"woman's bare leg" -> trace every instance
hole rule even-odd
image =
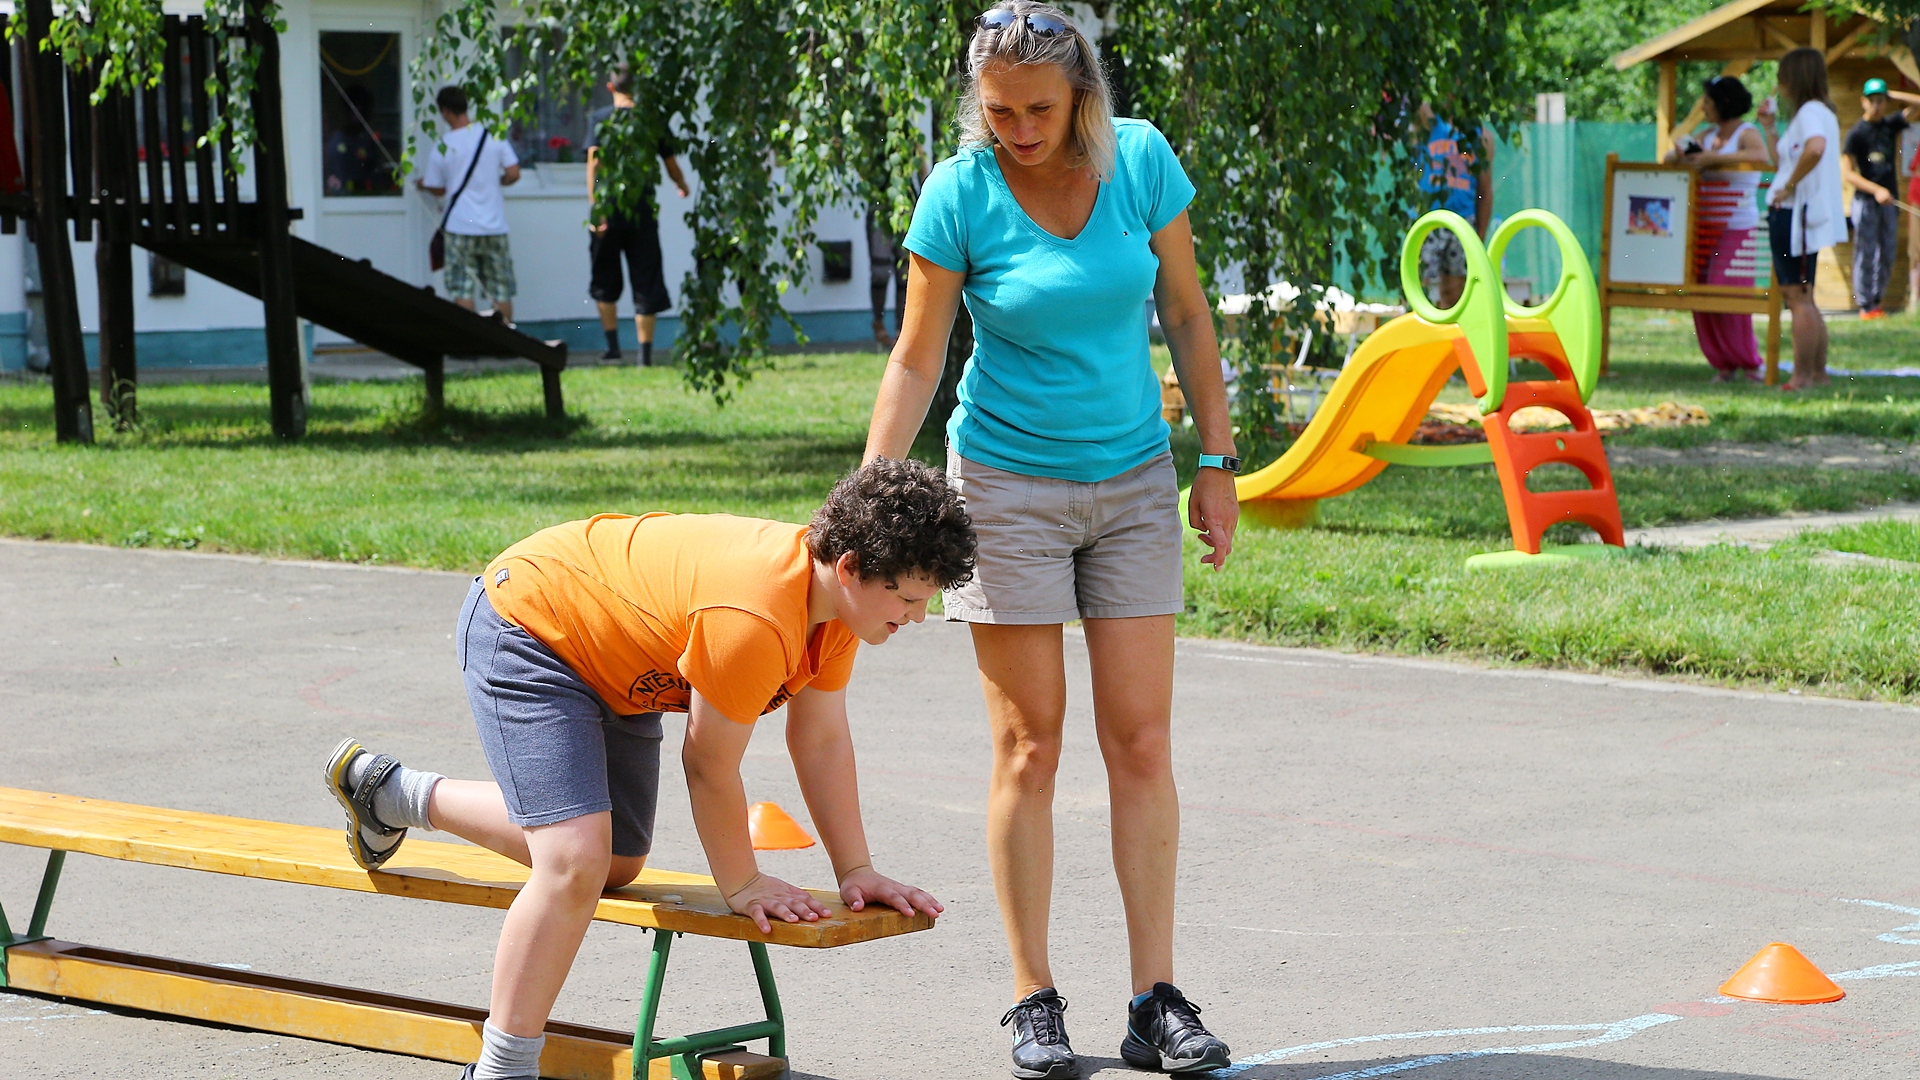
[[[1808,285],[1786,285],[1782,287],[1783,298],[1792,312],[1792,330],[1794,369],[1787,386],[1798,389],[1826,382],[1825,363],[1828,336],[1824,321],[1813,299],[1812,287]]]
[[[1016,1000],[1053,983],[1047,951],[1053,867],[1053,799],[1065,709],[1065,680],[1061,625],[1017,626],[972,624],[972,635],[993,736],[994,758],[988,809],[988,853],[1014,972]]]
[[[1091,662],[1096,728],[1108,775],[1113,857],[1127,919],[1134,994],[1149,992],[1155,982],[1172,982],[1175,879],[1179,833],[1179,803],[1171,766],[1170,735],[1174,657],[1174,619],[1169,615],[1121,619],[1088,619],[1083,623]]]

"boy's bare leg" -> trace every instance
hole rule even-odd
[[[527,839],[529,830],[508,820],[506,804],[496,782],[444,779],[434,785],[429,810],[433,828],[448,832],[528,866],[534,865]],[[606,887],[615,888],[633,881],[644,867],[645,857],[610,856],[609,870],[604,879]]]
[[[571,820],[522,830],[527,851],[531,854],[532,874],[508,910],[496,952],[489,1019],[494,1027],[523,1039],[540,1036],[587,929],[610,870],[611,813],[602,812]]]

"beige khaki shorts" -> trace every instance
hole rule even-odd
[[[971,461],[949,451],[948,480],[963,498],[977,535],[977,567],[971,580],[943,594],[948,621],[1029,625],[1061,623],[1078,619],[1143,617],[1179,613],[1184,607],[1182,580],[1182,533],[1176,472],[1169,452],[1109,479],[1092,483],[1022,475]]]

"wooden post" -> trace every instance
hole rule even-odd
[[[99,294],[99,359],[100,393],[103,406],[114,420],[117,430],[129,430],[137,421],[136,391],[137,387],[136,353],[134,337],[134,274],[132,244],[124,239],[110,239],[103,236],[97,243],[95,257]]]
[[[1809,47],[1818,50],[1824,55],[1827,48],[1827,25],[1824,11],[1816,6],[1810,13]]]
[[[1675,118],[1677,61],[1670,58],[1663,58],[1659,61],[1658,70],[1656,111],[1656,160],[1663,160],[1673,147],[1673,130]]]
[[[257,243],[260,270],[273,431],[283,439],[297,439],[305,435],[307,407],[305,377],[296,307],[288,204],[287,175],[278,34],[260,14],[257,0],[249,0],[248,28],[259,60],[253,102],[258,139],[255,150],[256,190],[261,230]]]
[[[65,78],[60,55],[38,48],[47,38],[52,20],[51,0],[24,0],[28,21],[26,86],[29,92],[35,227],[56,415],[56,432],[59,442],[93,442],[93,420],[73,261],[67,233]]]
[[[1610,245],[1615,168],[1618,162],[1618,152],[1611,152],[1607,155],[1603,191],[1603,218],[1597,271],[1601,329],[1600,372],[1603,376],[1609,374],[1611,316],[1610,293]]]
[[[424,405],[425,418],[429,424],[438,422],[444,414],[444,393],[445,357],[436,356],[423,366],[425,384]]]
[[[97,180],[94,186],[99,207],[95,266],[99,298],[99,370],[101,403],[120,431],[130,430],[137,422],[137,360],[135,344],[133,232],[122,204],[128,197],[128,185],[134,181],[131,157],[125,154],[126,128],[131,126],[131,98],[122,90],[111,91],[96,111],[92,131]]]
[[[1765,363],[1765,384],[1769,386],[1779,385],[1779,356],[1782,333],[1781,316],[1782,301],[1778,283],[1770,283],[1768,291],[1768,321]]]
[[[565,415],[560,372],[557,368],[542,366],[541,371],[543,386],[543,392],[546,414],[550,420],[557,421],[563,420]]]

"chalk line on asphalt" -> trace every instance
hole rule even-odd
[[[1516,1025],[1423,1031],[1361,1036],[1299,1045],[1252,1055],[1212,1074],[1218,1077],[1231,1077],[1250,1069],[1306,1053],[1386,1042],[1510,1034],[1598,1032],[1590,1038],[1497,1047],[1441,1054],[1318,1076],[1311,1080],[1354,1080],[1403,1072],[1432,1065],[1491,1056],[1572,1050],[1621,1041],[1650,1028],[1684,1019],[1671,1013],[1651,1012],[1609,1023],[1558,1025]]]

